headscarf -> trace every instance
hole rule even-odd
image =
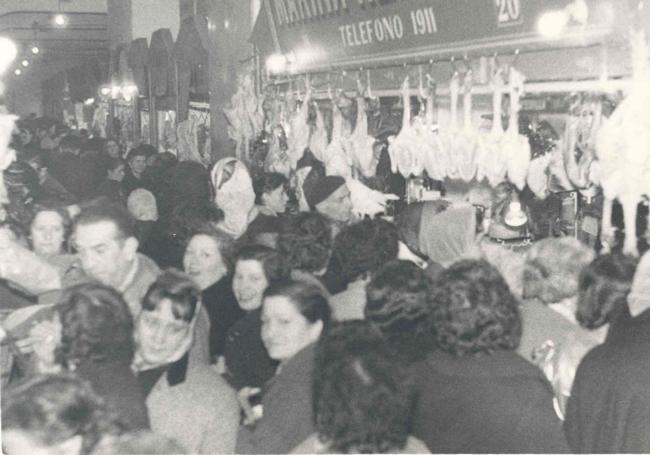
[[[239,238],[245,233],[252,216],[254,217],[255,195],[250,175],[245,165],[240,161],[234,158],[225,158],[218,161],[212,169],[211,178],[216,194],[215,201],[217,205],[224,213],[224,220],[218,225],[223,231],[234,238]],[[231,175],[230,170],[234,163]]]
[[[158,211],[155,196],[149,191],[143,188],[139,188],[132,191],[129,195],[127,201],[127,209],[137,221],[158,221]]]
[[[142,356],[139,348],[135,351],[133,363],[133,368],[137,371],[144,371],[174,364],[183,358],[189,351],[194,341],[194,337],[195,329],[199,315],[201,312],[201,303],[197,302],[194,314],[189,324],[189,328],[186,336],[181,343],[179,343],[173,354],[166,361],[163,365],[150,363],[145,359]],[[138,343],[139,330],[134,330],[136,346]],[[145,310],[139,314],[142,315]],[[136,318],[136,324],[138,323]]]
[[[644,254],[638,264],[634,276],[631,290],[627,298],[630,314],[633,317],[638,316],[650,307],[650,250]]]
[[[428,211],[432,215],[442,212],[449,206],[449,202],[442,200],[430,201],[413,203],[408,205],[401,210],[397,216],[395,222],[398,230],[399,240],[414,253],[419,255],[423,254],[420,244],[420,235],[422,215],[424,211]]]
[[[461,259],[476,258],[480,256],[476,234],[477,221],[475,209],[472,205],[451,207],[444,211],[436,213],[435,206],[424,206],[420,222],[419,243],[421,252],[426,255],[432,260],[446,267]]]

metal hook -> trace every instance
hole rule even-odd
[[[516,64],[519,58],[520,54],[520,50],[521,49],[517,48],[514,53],[514,58],[511,64],[512,67],[516,66]]]
[[[454,75],[458,75],[459,73],[458,67],[456,65],[455,58],[453,55],[450,59],[450,63],[451,63],[453,69]]]

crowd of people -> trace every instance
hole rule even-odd
[[[0,292],[2,296],[2,444],[6,454],[207,453],[499,453],[650,452],[650,395],[644,382],[650,366],[650,255],[637,260],[615,252],[600,255],[571,237],[547,238],[515,249],[490,237],[486,226],[500,221],[499,198],[491,194],[485,203],[489,219],[482,221],[472,203],[435,201],[410,204],[394,215],[359,218],[354,214],[346,179],[329,175],[314,161],[302,181],[248,167],[236,158],[224,158],[208,169],[145,145],[126,151],[117,140],[92,138],[78,132],[61,133],[54,128],[22,124],[12,143],[18,158],[4,173],[9,198],[0,217]]]

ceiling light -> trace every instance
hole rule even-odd
[[[543,37],[551,39],[559,37],[565,29],[570,19],[566,11],[559,11],[555,10],[544,13],[539,19],[537,23],[537,30]]]
[[[268,71],[272,73],[279,73],[285,70],[288,62],[286,57],[281,54],[271,54],[266,61],[266,66]]]
[[[111,88],[107,86],[104,86],[100,88],[100,94],[103,96],[107,96],[111,94]]]
[[[22,70],[20,68],[16,68],[18,69],[15,69],[14,74],[18,76],[22,74]]]
[[[66,26],[68,22],[68,18],[65,14],[59,13],[54,16],[53,21],[56,26],[62,27]]]
[[[25,59],[24,58],[21,62],[21,65],[24,67],[28,67],[30,64],[29,60]]]
[[[38,55],[40,53],[40,49],[37,45],[33,45],[30,50],[33,55]]]

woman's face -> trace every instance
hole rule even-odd
[[[256,260],[240,260],[236,262],[233,280],[233,291],[239,305],[244,311],[253,311],[261,306],[263,294],[269,283],[264,272],[263,266],[261,262]]]
[[[116,141],[112,140],[109,140],[106,144],[106,151],[109,156],[113,158],[119,158],[120,156],[120,152],[119,147]]]
[[[263,195],[264,205],[276,213],[281,214],[285,212],[287,203],[289,199],[287,192],[283,185]]]
[[[41,211],[36,216],[30,228],[33,248],[34,252],[40,256],[48,256],[62,253],[65,233],[64,221],[60,214],[54,211]]]
[[[202,234],[198,234],[191,239],[186,249],[183,259],[183,266],[186,273],[192,277],[199,287],[203,290],[216,282],[225,274],[226,268],[219,250],[219,246],[215,238]]]
[[[185,344],[187,337],[191,336],[189,322],[176,318],[172,311],[173,302],[165,297],[157,306],[155,310],[151,311],[143,310],[138,319],[136,330],[136,337],[140,354],[144,360],[150,363],[160,365],[171,363],[179,359],[184,353],[179,351]]]
[[[139,176],[143,173],[147,166],[146,161],[146,157],[144,156],[138,155],[131,158],[129,162],[130,167],[134,175]]]
[[[322,321],[311,323],[298,311],[295,305],[287,296],[274,296],[265,298],[263,303],[261,337],[270,357],[279,361],[287,361],[306,346],[317,341],[322,330]]]

